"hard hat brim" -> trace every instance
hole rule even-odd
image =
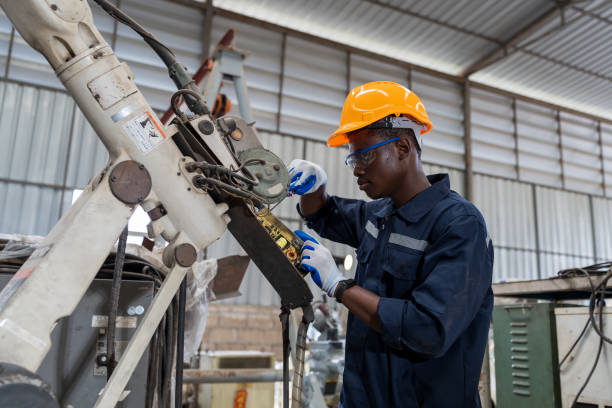
[[[374,117],[368,121],[354,122],[341,126],[332,133],[328,138],[327,143],[328,147],[338,147],[344,145],[349,142],[348,133],[361,129],[372,123],[373,123],[389,115],[383,115],[380,117]],[[425,125],[428,129],[420,131],[422,135],[432,130],[433,126],[430,120],[423,116],[419,118],[411,112],[400,112],[395,115],[405,114],[411,117],[421,124]]]

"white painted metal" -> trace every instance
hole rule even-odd
[[[43,241],[41,248],[30,257],[0,295],[0,361],[17,364],[35,372],[50,347],[49,334],[56,321],[72,312],[88,287],[134,209],[118,200],[110,191],[109,173],[117,163],[131,159],[143,164],[152,178],[152,191],[143,205],[149,209],[161,202],[169,214],[153,222],[154,227],[171,245],[188,243],[199,249],[205,248],[222,234],[229,220],[223,215],[228,205],[216,205],[207,194],[193,192],[188,181],[176,173],[182,155],[160,127],[158,119],[134,84],[132,73],[126,65],[119,62],[93,23],[91,11],[86,3],[75,0],[59,0],[52,4],[31,0],[18,4],[4,0],[0,4],[29,44],[43,54],[76,101],[110,153],[109,166],[90,183],[89,187]],[[184,273],[180,267],[174,276],[169,276],[154,303],[160,306],[148,312],[149,319],[141,324],[138,341],[130,343],[133,355],[123,362],[122,368],[111,380],[96,406],[113,407],[134,367],[160,320]],[[151,122],[155,138],[140,124],[144,117]],[[199,228],[190,217],[196,213],[206,225],[205,229]],[[116,113],[130,110],[128,116],[117,118]]]
[[[600,338],[592,327],[589,327],[584,336],[559,370],[559,374],[561,397],[561,407],[566,408],[571,408],[573,400],[591,371],[594,360],[599,360],[590,380],[581,394],[578,403],[585,405],[600,406],[604,407],[612,405],[612,389],[607,380],[612,374],[612,357],[604,349],[598,358],[597,354]],[[556,331],[558,357],[559,361],[566,355],[578,337],[585,323],[589,318],[589,312],[587,307],[579,307],[563,308],[557,307],[555,311]],[[612,323],[612,309],[605,306],[603,313],[604,327],[609,327]],[[598,314],[595,319],[599,319]]]
[[[102,175],[99,180],[91,183],[74,205],[41,243],[40,255],[30,257],[0,294],[0,361],[16,364],[35,372],[51,346],[50,333],[59,318],[70,315],[84,294],[129,218],[133,209],[117,200],[111,193],[107,176]]]

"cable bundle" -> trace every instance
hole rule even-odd
[[[584,336],[589,326],[592,325],[594,330],[598,334],[600,339],[596,358],[590,371],[585,381],[576,395],[570,407],[575,407],[579,397],[587,386],[598,364],[605,341],[612,344],[612,339],[604,335],[603,328],[603,308],[605,304],[605,296],[609,293],[607,289],[607,283],[612,277],[612,261],[592,265],[582,268],[575,268],[563,270],[558,272],[558,276],[566,278],[584,275],[588,280],[591,289],[591,293],[589,301],[589,318],[586,322],[580,334],[558,365],[560,368],[577,345]],[[602,275],[605,274],[601,281],[595,286],[592,279],[592,275]],[[597,306],[597,312],[594,310]],[[595,318],[598,313],[598,319]]]

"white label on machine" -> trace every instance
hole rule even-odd
[[[163,141],[166,137],[162,129],[150,112],[145,112],[145,114],[127,121],[123,126],[125,131],[143,154],[147,154]]]
[[[136,316],[117,316],[115,324],[116,328],[136,328],[138,320]],[[104,315],[92,315],[92,327],[97,328],[106,328],[108,325],[108,316]]]

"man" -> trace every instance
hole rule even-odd
[[[328,145],[332,147],[348,143],[350,153],[346,159],[361,189],[374,201],[366,201],[329,196],[325,190],[326,172],[315,163],[295,159],[290,165],[291,191],[302,196],[297,209],[310,227],[323,237],[357,248],[358,267],[354,281],[341,276],[329,251],[305,232],[297,232],[305,241],[302,253],[302,267],[310,272],[314,281],[330,296],[334,296],[349,309],[346,342],[346,354],[341,407],[481,407],[477,387],[486,343],[493,302],[491,286],[493,250],[483,218],[475,206],[450,189],[448,174],[425,176],[420,161],[420,136],[431,130],[432,126],[421,100],[412,92],[399,84],[388,82],[371,82],[353,89],[345,101],[339,127],[329,138]]]

